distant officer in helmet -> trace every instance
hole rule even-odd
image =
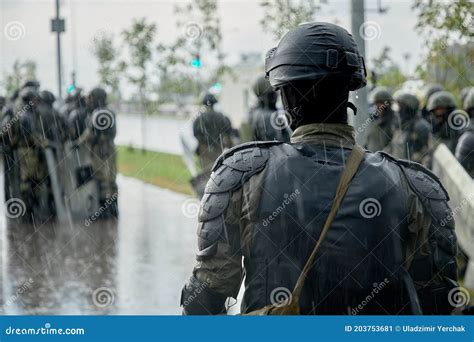
[[[86,108],[85,97],[83,93],[83,89],[79,87],[75,87],[72,91],[68,93],[67,97],[66,97],[64,105],[61,107],[60,112],[64,117],[68,119],[70,115],[71,115],[73,111],[83,112]]]
[[[446,219],[451,213],[447,203],[448,195],[436,176],[418,164],[399,160],[383,152],[371,153],[356,145],[354,128],[347,123],[347,113],[349,93],[366,85],[366,74],[363,60],[352,37],[345,29],[333,24],[317,22],[301,25],[289,31],[267,55],[265,69],[272,87],[280,90],[284,107],[291,115],[294,131],[289,144],[275,141],[253,142],[237,146],[226,152],[216,161],[202,201],[199,217],[197,262],[189,281],[183,288],[181,302],[185,315],[224,314],[226,297],[236,297],[245,273],[245,291],[241,309],[244,314],[266,307],[260,313],[276,312],[275,306],[295,296],[289,295],[300,277],[305,281],[294,292],[302,291],[295,300],[301,314],[379,314],[410,313],[445,314],[454,309],[448,300],[448,293],[457,287],[456,242],[453,221]],[[322,232],[322,227],[334,203],[341,203],[332,223],[324,229],[326,233],[314,258],[310,258]],[[376,299],[361,308],[360,304],[381,283],[385,284]],[[350,183],[346,194],[337,190],[342,172]]]
[[[202,105],[198,115],[193,123],[193,134],[198,142],[198,146],[196,152],[198,156],[203,173],[210,175],[211,168],[218,156],[225,150],[233,146],[233,141],[234,131],[230,119],[222,113],[215,110],[214,107],[217,102],[216,98],[213,94],[207,93],[203,98]]]
[[[56,102],[56,98],[53,93],[47,90],[42,90],[39,94],[41,101],[41,103],[39,107],[39,111],[43,129],[44,134],[48,140],[57,144],[61,144],[65,142],[68,138],[69,134],[68,124],[66,118],[57,111],[54,107],[54,103]]]
[[[431,168],[432,148],[432,139],[431,126],[425,119],[421,118],[419,111],[419,101],[416,96],[405,91],[399,91],[394,96],[395,101],[398,106],[398,116],[397,118],[400,122],[400,128],[396,130],[393,139],[387,152],[398,158],[417,162],[428,168]]]
[[[436,93],[444,90],[443,86],[439,84],[427,84],[424,88],[422,98],[423,106],[421,110],[421,114],[423,118],[427,120],[429,122],[431,122],[431,116],[429,111],[427,108],[430,96]]]
[[[80,135],[76,141],[79,145],[83,143],[87,145],[91,152],[92,164],[92,177],[98,181],[99,191],[99,200],[100,206],[105,209],[101,214],[101,218],[118,217],[118,208],[117,204],[118,196],[118,189],[116,181],[117,170],[116,161],[116,150],[114,142],[116,132],[115,113],[108,107],[107,94],[103,88],[96,87],[86,96],[87,116],[83,127],[79,127],[82,123],[77,120],[75,133]]]
[[[20,175],[20,199],[24,202],[26,210],[20,220],[27,222],[43,223],[49,220],[54,213],[54,203],[51,198],[51,187],[47,165],[43,149],[47,144],[47,140],[43,132],[40,114],[41,98],[37,87],[30,85],[22,89],[19,94],[15,109],[15,118],[11,127],[13,148],[16,152],[16,157]]]
[[[371,114],[371,119],[373,120],[370,125],[366,140],[366,148],[371,151],[382,151],[387,148],[391,141],[394,133],[397,128],[394,111],[392,109],[393,98],[392,95],[388,89],[384,87],[376,87],[370,94],[369,101],[373,107],[373,110]]]
[[[446,91],[440,91],[430,96],[427,108],[431,115],[431,122],[435,148],[441,143],[443,143],[454,153],[459,136],[464,127],[458,126],[457,122],[459,115],[463,115],[456,109],[456,101],[453,95]]]
[[[464,120],[466,127],[464,132],[459,139],[455,152],[456,157],[470,175],[470,176],[474,178],[474,110],[474,87],[472,87],[465,97],[464,102],[464,109],[467,115]],[[462,113],[459,113],[459,120],[463,120],[463,117],[461,117]]]
[[[253,86],[254,93],[257,97],[257,104],[251,109],[250,114],[251,123],[253,134],[253,140],[258,141],[270,141],[275,140],[289,142],[291,133],[288,120],[283,114],[278,112],[276,105],[278,95],[273,89],[264,75],[261,75],[255,82]]]

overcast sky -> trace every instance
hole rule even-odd
[[[146,17],[158,25],[158,41],[169,42],[176,36],[175,19],[173,13],[174,1],[146,0],[62,0],[62,15],[66,20],[66,32],[63,36],[63,66],[66,85],[70,80],[70,74],[73,69],[77,70],[77,79],[79,84],[89,88],[97,83],[96,69],[97,65],[91,51],[92,39],[105,30],[110,32],[119,33],[136,17]],[[55,39],[50,30],[50,20],[54,15],[54,0],[0,0],[0,74],[0,83],[16,59],[30,59],[37,62],[39,79],[46,88],[56,89],[56,70]],[[411,8],[413,0],[402,0],[392,1],[382,0],[382,4],[390,9],[386,14],[380,14],[374,11],[367,11],[366,20],[375,22],[381,28],[375,39],[367,41],[367,52],[369,59],[378,54],[384,46],[392,46],[392,57],[402,66],[403,70],[412,70],[423,51],[422,40],[414,30],[416,15]],[[236,62],[242,53],[264,53],[276,44],[271,35],[263,33],[259,23],[264,14],[257,0],[220,0],[219,7],[223,36],[223,47],[229,62]],[[315,16],[315,20],[335,22],[350,30],[350,0],[329,0]],[[377,5],[377,0],[366,0],[366,7],[373,10]],[[19,35],[13,37],[5,31],[12,28],[19,28]],[[411,53],[410,65],[404,65],[403,54]]]

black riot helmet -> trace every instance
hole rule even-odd
[[[90,105],[94,108],[106,107],[107,105],[107,94],[106,92],[103,88],[97,87],[93,89],[89,93],[88,97],[89,105]]]
[[[300,25],[291,30],[282,38],[277,47],[272,49],[267,53],[265,61],[265,72],[272,86],[276,89],[296,81],[315,81],[325,78],[335,78],[346,80],[351,91],[364,87],[366,83],[366,71],[363,58],[359,53],[358,48],[351,34],[338,25],[322,22],[314,22]]]
[[[34,80],[27,80],[22,86],[21,88],[23,89],[26,88],[35,88],[37,91],[40,87],[40,83],[38,81]]]
[[[53,93],[47,90],[42,90],[39,95],[42,101],[46,104],[52,106],[56,100],[56,98]]]
[[[301,25],[289,31],[281,40],[278,46],[267,53],[265,64],[266,74],[273,88],[281,90],[282,101],[286,111],[291,116],[291,128],[296,128],[301,125],[317,122],[336,123],[347,123],[347,106],[355,112],[357,108],[348,101],[349,92],[366,86],[366,71],[363,58],[359,53],[357,46],[352,36],[343,28],[334,24],[319,22],[315,22]]]
[[[277,100],[277,93],[273,89],[270,83],[264,75],[260,75],[254,83],[252,88],[254,93],[257,97],[260,105],[266,108],[275,108]]]
[[[206,93],[203,98],[202,103],[202,104],[211,108],[218,102],[216,97],[212,94],[210,93]]]
[[[30,101],[37,101],[35,100],[39,99],[39,94],[37,88],[33,87],[26,87],[22,89],[19,94],[19,98],[24,102],[26,103]]]

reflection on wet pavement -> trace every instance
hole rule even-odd
[[[52,224],[41,226],[29,226],[13,224],[2,217],[0,223],[2,275],[1,273],[3,310],[7,314],[180,314],[179,301],[181,289],[192,269],[196,245],[196,216],[182,213],[182,207],[188,197],[154,187],[130,178],[118,177],[120,220],[98,221],[87,226],[82,221],[65,227]]]

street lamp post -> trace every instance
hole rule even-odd
[[[60,0],[56,0],[56,17],[53,19],[51,21],[52,32],[57,34],[57,70],[58,92],[58,98],[62,100],[62,73],[61,50],[61,33],[65,32],[65,20],[60,18]]]

